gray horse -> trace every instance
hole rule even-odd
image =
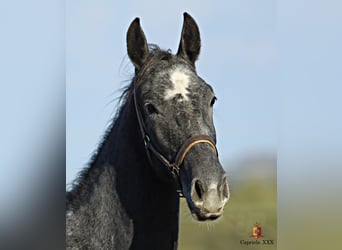
[[[179,197],[184,196],[194,219],[201,221],[214,220],[221,216],[225,205],[229,198],[228,178],[219,162],[216,144],[216,135],[213,123],[213,106],[216,99],[212,87],[197,75],[195,65],[201,46],[199,30],[197,24],[189,14],[184,13],[184,21],[178,53],[174,55],[155,46],[149,48],[138,17],[131,24],[127,33],[127,46],[128,54],[135,68],[135,76],[130,85],[123,93],[121,106],[112,124],[105,134],[101,144],[91,160],[89,166],[80,173],[71,190],[66,195],[66,249],[145,249],[152,250],[177,249],[179,216]]]

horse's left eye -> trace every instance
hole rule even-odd
[[[146,103],[145,106],[146,111],[149,115],[153,114],[158,113],[158,112],[154,105],[150,103]]]
[[[217,97],[213,97],[210,103],[211,108],[215,103],[217,99]]]

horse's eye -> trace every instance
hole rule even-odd
[[[150,103],[146,103],[145,106],[146,111],[149,115],[158,113],[158,112],[154,105]]]
[[[217,99],[217,97],[213,97],[210,103],[211,108],[215,103]]]

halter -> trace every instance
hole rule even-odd
[[[182,193],[180,178],[179,176],[180,168],[184,160],[188,153],[194,146],[198,144],[203,143],[209,144],[218,156],[218,151],[216,147],[215,143],[212,138],[207,135],[203,134],[197,135],[192,136],[185,140],[179,149],[173,161],[169,161],[165,156],[158,151],[152,143],[146,129],[146,127],[140,110],[136,98],[136,93],[138,85],[147,68],[152,64],[151,61],[153,60],[149,60],[138,73],[134,80],[133,87],[133,95],[134,105],[137,116],[139,126],[142,137],[144,143],[147,156],[149,162],[152,167],[152,163],[150,150],[156,158],[160,160],[162,164],[166,166],[170,171],[175,179],[178,185],[177,190],[181,197],[185,197]]]

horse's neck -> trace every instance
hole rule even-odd
[[[135,225],[135,231],[138,237],[142,236],[148,237],[147,232],[151,232],[151,240],[159,234],[162,237],[163,232],[170,234],[173,230],[178,235],[178,224],[179,198],[173,186],[161,182],[148,164],[146,154],[138,127],[138,123],[135,112],[129,111],[125,117],[126,121],[122,122],[123,126],[119,126],[115,134],[113,134],[111,140],[115,140],[116,144],[116,151],[111,161],[115,169],[116,181],[116,191],[120,199],[121,204]],[[140,236],[137,231],[141,231]]]
[[[167,249],[170,242],[177,242],[178,232],[178,223],[179,201],[178,195],[173,188],[160,182],[155,176],[150,166],[146,164],[146,157],[142,142],[139,141],[141,137],[137,128],[137,122],[134,116],[130,117],[127,113],[123,113],[117,120],[120,124],[115,124],[108,134],[90,168],[84,177],[93,179],[91,181],[86,179],[81,181],[89,185],[82,186],[86,190],[92,190],[86,200],[81,203],[82,210],[91,210],[87,215],[92,214],[97,216],[96,220],[105,220],[102,222],[96,222],[105,226],[110,219],[111,223],[110,228],[126,227],[126,230],[134,230],[134,239],[132,239],[132,246],[136,245],[138,248],[144,245],[147,247],[153,247],[153,244],[166,247],[161,249]]]

